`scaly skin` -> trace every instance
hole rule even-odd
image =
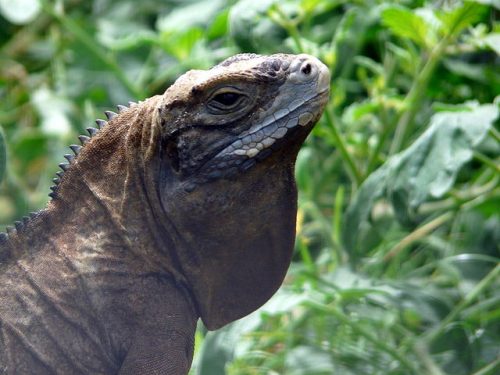
[[[207,71],[191,71],[180,77],[164,94],[121,109],[120,115],[108,114],[109,122],[99,121],[103,128],[89,139],[82,137],[83,147],[73,146],[76,156],[71,157],[47,207],[0,239],[0,374],[187,374],[191,363],[196,322],[199,317],[209,329],[216,329],[255,310],[268,300],[281,284],[289,264],[294,244],[297,197],[293,173],[295,159],[301,144],[322,112],[329,92],[329,72],[317,59],[306,55],[237,55]]]

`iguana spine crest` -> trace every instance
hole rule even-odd
[[[127,110],[132,106],[137,104],[136,102],[128,101],[129,106],[121,105],[117,105],[118,114],[112,111],[103,111],[108,120],[98,119],[95,120],[97,127],[91,127],[85,128],[89,135],[90,136],[82,135],[77,136],[81,144],[82,145],[73,144],[69,146],[73,153],[74,154],[65,154],[64,157],[67,161],[67,163],[59,163],[58,165],[62,170],[55,173],[58,176],[52,179],[54,185],[50,186],[51,191],[48,195],[52,200],[56,199],[58,188],[63,178],[64,174],[76,160],[82,149],[92,138],[98,134],[101,129],[108,125],[108,121],[112,120],[120,114]],[[7,242],[9,238],[13,236],[17,233],[21,233],[33,219],[39,217],[41,211],[34,211],[25,216],[19,221],[15,221],[14,224],[6,227],[5,232],[0,232],[0,244]],[[0,253],[0,261],[5,262],[12,259],[10,256],[3,256]]]

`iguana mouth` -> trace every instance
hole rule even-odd
[[[256,156],[262,151],[268,149],[279,140],[283,139],[290,130],[311,125],[316,116],[317,110],[314,106],[322,106],[328,95],[328,90],[324,90],[306,101],[301,100],[292,102],[288,108],[277,112],[266,117],[259,125],[257,131],[242,133],[240,137],[235,141],[218,153],[215,157],[223,157],[232,155],[245,156],[252,158]],[[304,106],[312,107],[311,111],[303,110]]]
[[[294,139],[296,133],[302,130],[307,132],[311,129],[328,98],[329,90],[323,90],[306,101],[298,104],[293,108],[291,103],[292,110],[287,112],[278,112],[270,116],[260,123],[259,129],[253,132],[244,132],[233,142],[219,150],[205,163],[198,169],[204,171],[202,175],[209,180],[213,180],[221,178],[231,178],[239,173],[247,171],[261,161],[269,157],[274,152]],[[195,187],[190,185],[190,190]],[[308,106],[308,110],[303,109]],[[267,121],[271,117],[272,121]]]

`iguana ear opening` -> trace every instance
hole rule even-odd
[[[179,157],[177,146],[174,142],[168,142],[165,148],[166,157],[167,157],[169,162],[170,162],[171,167],[176,171],[174,172],[179,172],[180,168]]]

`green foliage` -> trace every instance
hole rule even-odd
[[[4,176],[6,165],[7,160],[6,155],[6,148],[5,137],[3,131],[3,130],[0,126],[0,184],[2,181]]]
[[[498,116],[498,105],[474,106],[470,111],[440,112],[431,118],[429,127],[414,143],[401,153],[392,156],[379,168],[365,180],[347,209],[343,229],[345,246],[355,252],[366,239],[363,232],[367,230],[374,204],[382,198],[387,200],[397,219],[404,225],[417,220],[418,210],[423,203],[433,199],[439,199],[451,189],[461,168],[472,159],[474,150],[488,133]]]
[[[282,290],[257,312],[218,331],[208,333],[200,326],[192,374],[385,374],[393,375],[412,374],[495,374],[499,372],[500,318],[500,246],[500,139],[498,113],[500,86],[498,4],[494,1],[428,1],[244,0],[119,0],[28,0],[0,1],[0,122],[5,132],[0,139],[0,224],[6,225],[46,203],[51,178],[67,147],[107,108],[160,93],[187,69],[204,69],[237,52],[273,53],[277,52],[310,53],[322,59],[332,70],[331,98],[326,112],[299,154],[296,171],[300,194],[295,257]],[[9,160],[4,168],[6,145],[9,149]]]
[[[438,13],[438,15],[442,22],[442,28],[444,31],[444,35],[457,36],[466,28],[473,24],[482,18],[482,13],[486,9],[479,5],[477,1],[467,1],[461,6],[456,7],[450,11]]]
[[[427,31],[432,30],[422,17],[408,9],[396,7],[391,7],[386,9],[382,13],[382,23],[386,26],[397,36],[410,39],[422,46],[426,46],[431,43],[427,41],[428,38]]]

